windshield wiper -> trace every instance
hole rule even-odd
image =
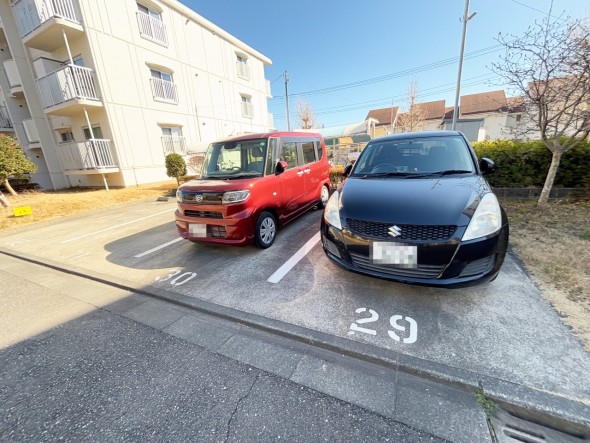
[[[414,175],[415,178],[420,178],[439,177],[447,175],[451,175],[469,173],[473,173],[473,171],[465,170],[446,170],[444,171],[440,171],[418,174]]]
[[[371,173],[360,176],[359,178],[363,179],[372,178],[401,177],[405,177],[409,176],[414,175],[414,174],[406,172],[384,172],[380,173]]]

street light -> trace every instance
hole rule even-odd
[[[463,19],[463,29],[461,45],[458,71],[458,75],[456,87],[456,92],[454,108],[452,124],[452,130],[456,130],[456,124],[458,115],[460,88],[461,77],[465,42],[467,26],[467,22],[473,18],[477,14],[474,12],[469,16],[469,0],[465,0],[465,9]]]

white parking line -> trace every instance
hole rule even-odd
[[[271,283],[278,283],[300,260],[304,258],[307,254],[320,240],[320,232],[318,232],[302,247],[286,262],[276,271],[269,277],[267,281]]]
[[[133,220],[101,230],[73,238],[60,242],[60,244],[63,244],[75,241],[84,238],[114,229],[134,223],[143,220],[162,214],[171,212],[171,209],[153,214],[148,216]]]
[[[161,245],[144,252],[136,255],[133,257],[138,258],[139,258],[147,255],[151,253],[155,252],[168,246],[178,242],[184,240],[184,238],[180,237]]]

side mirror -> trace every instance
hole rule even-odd
[[[344,177],[348,177],[349,176],[353,166],[353,164],[347,164],[344,169],[343,171],[343,175]]]
[[[487,174],[493,173],[495,170],[495,165],[493,161],[491,159],[487,158],[482,158],[480,161],[479,166],[481,171],[484,175]]]
[[[278,161],[275,168],[275,175],[279,175],[283,173],[288,167],[288,163],[285,161]]]

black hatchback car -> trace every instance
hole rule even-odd
[[[347,166],[344,172],[346,179],[342,187],[333,193],[325,208],[321,225],[322,245],[328,257],[348,270],[375,277],[407,283],[446,287],[462,287],[493,280],[498,274],[504,260],[508,243],[509,229],[507,217],[483,175],[493,172],[495,163],[485,158],[478,163],[475,153],[462,133],[454,131],[434,131],[398,134],[370,140],[353,166]]]

